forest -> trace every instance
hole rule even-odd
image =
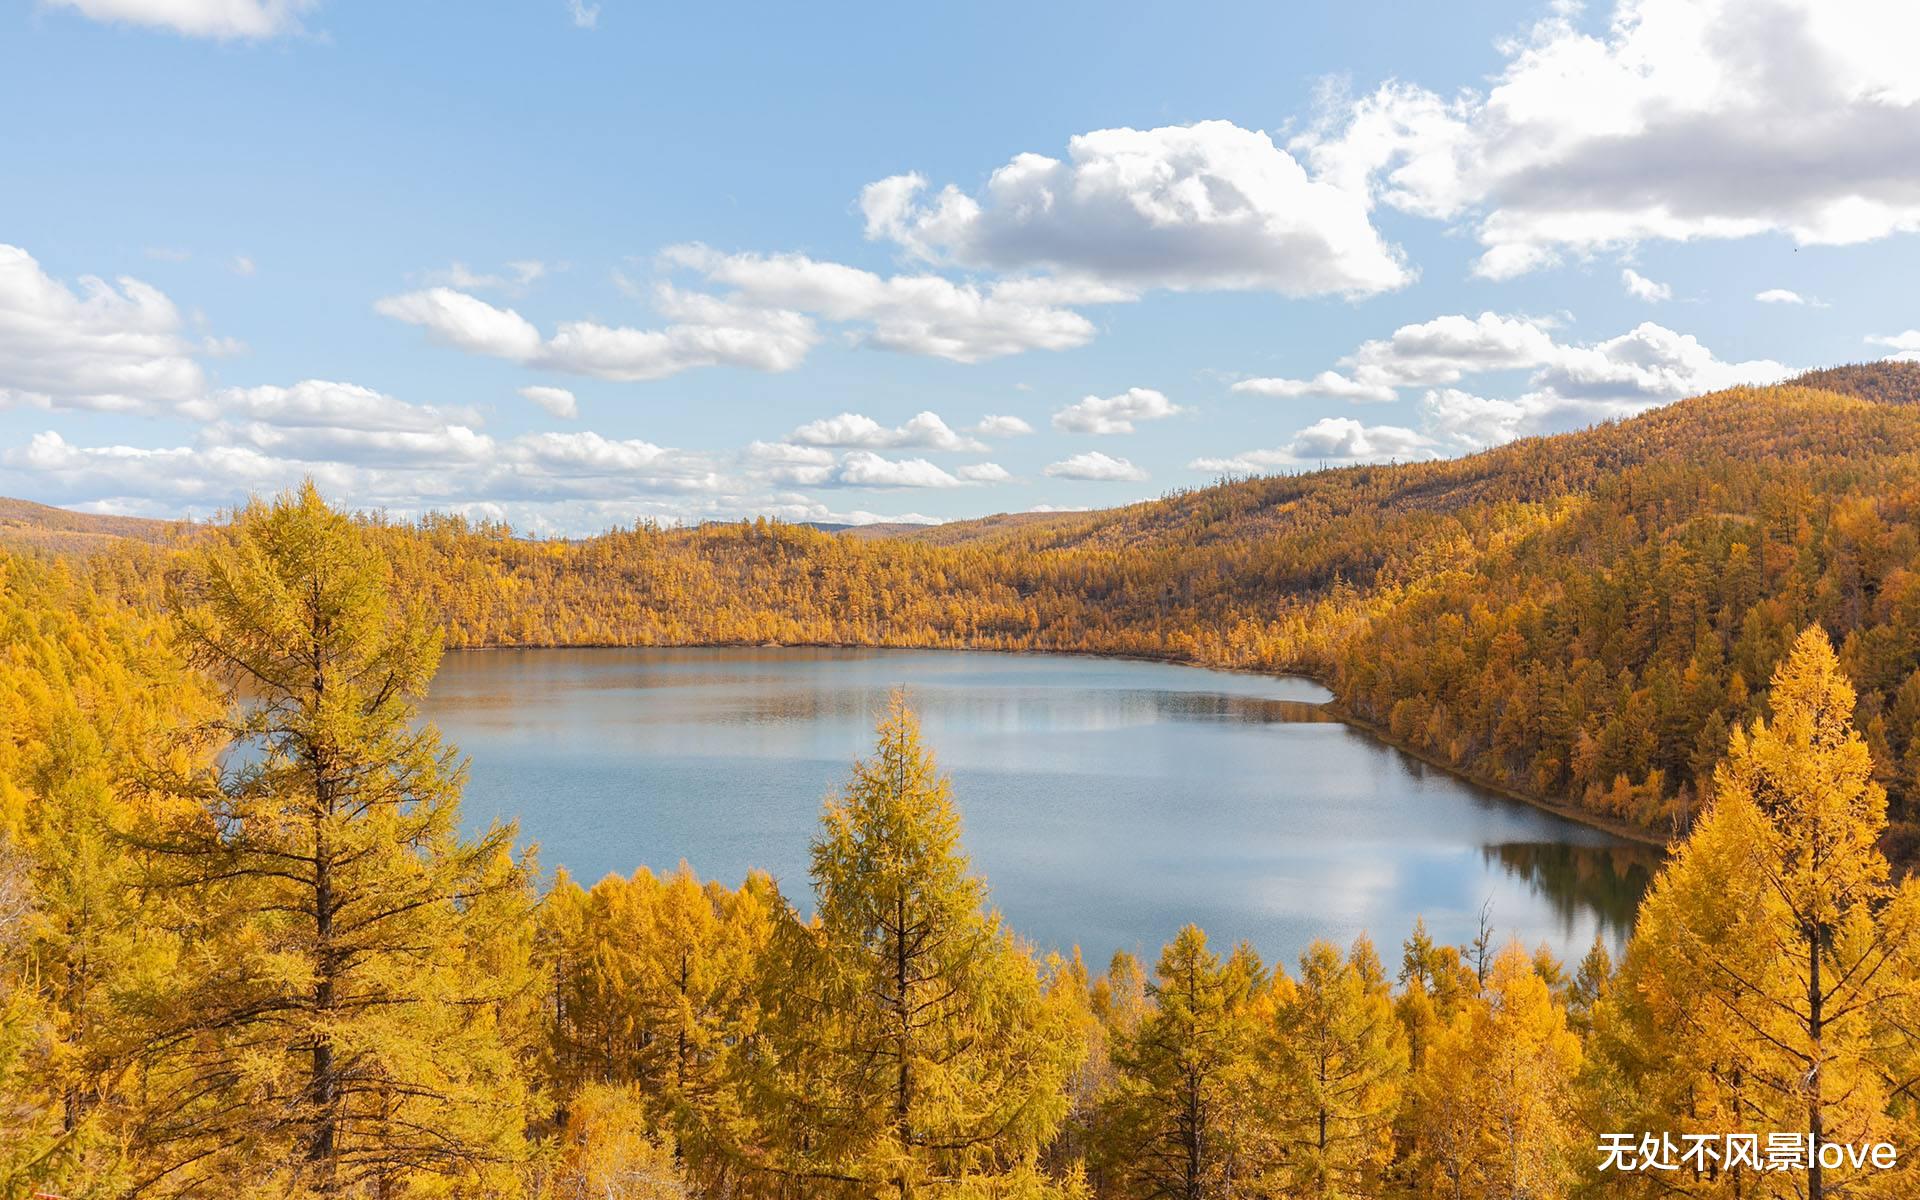
[[[336,512],[310,486],[164,537],[0,550],[0,1185],[5,1196],[1163,1198],[1907,1197],[1920,1187],[1920,886],[1888,861],[1909,848],[1920,682],[1911,503],[1920,495],[1920,371],[1880,367],[1692,400],[1634,420],[1449,462],[1238,481],[1108,513],[866,539],[760,522],[542,543],[448,517],[403,523]],[[1670,835],[1674,843],[1619,963],[1600,944],[1577,964],[1493,936],[1447,947],[1416,926],[1399,946],[1316,944],[1287,964],[1187,927],[1152,961],[1041,955],[1001,922],[964,853],[963,810],[904,698],[879,715],[872,750],[822,808],[806,894],[667,871],[547,883],[511,825],[474,832],[459,818],[464,759],[416,716],[444,645],[833,642],[1069,649],[1306,672],[1331,682],[1342,708],[1461,770]],[[1674,1141],[1671,1165],[1631,1171],[1602,1147],[1645,1134]],[[1811,1163],[1709,1154],[1745,1135],[1813,1146]],[[1822,1164],[1821,1147],[1892,1146],[1898,1165]]]

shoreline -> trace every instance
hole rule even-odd
[[[826,642],[773,643],[731,642],[630,644],[612,643],[547,643],[493,644],[447,648],[452,652],[522,650],[803,649],[934,651],[939,652],[1074,657],[1157,664],[1224,673],[1306,681],[1329,693],[1329,700],[1300,702],[1315,705],[1337,721],[1462,782],[1624,841],[1668,853],[1671,843],[1667,838],[1636,826],[1570,805],[1538,797],[1480,776],[1418,748],[1406,744],[1384,728],[1345,709],[1326,682],[1306,672],[1286,672],[1205,664],[1173,657],[1048,648],[1007,648]]]

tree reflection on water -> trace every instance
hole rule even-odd
[[[1509,876],[1524,882],[1570,927],[1584,913],[1595,913],[1608,940],[1619,945],[1630,935],[1638,906],[1664,856],[1653,847],[1627,843],[1604,846],[1527,842],[1484,846],[1481,853],[1488,866],[1497,865]]]

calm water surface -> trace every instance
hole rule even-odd
[[[1652,852],[1467,785],[1318,712],[1326,692],[1310,681],[1068,656],[833,649],[584,649],[449,653],[425,711],[471,758],[467,819],[517,818],[547,867],[563,866],[585,882],[642,865],[667,870],[683,859],[702,875],[736,883],[751,866],[769,870],[805,912],[812,906],[805,867],[821,801],[871,747],[873,721],[893,687],[905,684],[962,809],[965,845],[1011,925],[1046,949],[1082,945],[1096,962],[1118,947],[1153,953],[1187,921],[1198,922],[1218,942],[1250,938],[1266,957],[1292,960],[1311,938],[1372,934],[1388,958],[1421,913],[1438,940],[1470,939],[1489,899],[1496,927],[1577,957],[1599,932],[1618,948],[1655,860]]]

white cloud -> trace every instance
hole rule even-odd
[[[1363,383],[1396,386],[1430,386],[1457,382],[1464,374],[1532,367],[1551,361],[1557,352],[1548,324],[1536,319],[1485,312],[1474,318],[1456,313],[1397,328],[1389,338],[1367,341],[1342,362],[1353,368],[1353,377]]]
[[[1887,358],[1902,361],[1920,361],[1920,329],[1912,329],[1893,336],[1870,336],[1865,339],[1870,344],[1888,347],[1895,351]]]
[[[488,463],[494,458],[498,447],[494,439],[465,425],[446,425],[424,430],[354,428],[334,425],[283,426],[264,421],[214,424],[201,431],[200,442],[203,448],[244,448],[280,459],[311,463],[319,461],[335,465],[416,467],[430,463],[437,467]]]
[[[721,254],[701,245],[672,246],[662,257],[667,264],[699,270],[711,282],[733,288],[741,303],[812,313],[831,321],[863,323],[859,341],[877,348],[971,362],[1035,349],[1064,350],[1088,343],[1096,332],[1090,320],[1060,304],[1087,298],[1085,293],[1052,288],[1032,280],[1005,280],[986,286],[959,284],[933,274],[884,276],[856,268],[797,255]]]
[[[177,406],[178,414],[205,422],[198,435],[202,447],[244,448],[282,459],[350,465],[418,465],[486,462],[496,454],[495,440],[475,430],[480,417],[470,409],[415,405],[365,387],[343,382],[307,380],[288,387],[271,385],[221,389]]]
[[[1077,454],[1051,464],[1044,469],[1044,475],[1056,478],[1093,481],[1141,481],[1148,478],[1148,473],[1125,458],[1111,456],[1095,451]]]
[[[1412,429],[1390,425],[1367,425],[1351,418],[1328,416],[1297,432],[1286,447],[1248,451],[1228,457],[1203,457],[1190,461],[1189,469],[1228,474],[1248,474],[1318,465],[1330,459],[1343,463],[1378,462],[1435,457],[1438,449],[1433,439]]]
[[[250,277],[256,273],[257,267],[253,259],[245,255],[235,255],[230,262],[230,269],[234,274],[244,277]]]
[[[51,4],[71,8],[93,20],[106,23],[122,23],[169,30],[184,35],[229,40],[259,40],[301,31],[300,14],[316,6],[317,0],[46,0]]]
[[[1586,346],[1560,346],[1552,362],[1532,377],[1534,387],[1571,402],[1590,402],[1607,408],[1606,415],[1620,415],[1674,399],[1746,383],[1773,383],[1791,373],[1791,369],[1771,360],[1725,363],[1694,338],[1647,321],[1617,337]]]
[[[1416,456],[1431,450],[1432,442],[1427,437],[1411,429],[1389,425],[1365,425],[1351,418],[1328,416],[1298,432],[1292,445],[1292,452],[1299,458],[1317,457],[1350,460],[1372,460]]]
[[[957,433],[934,412],[924,411],[900,426],[889,428],[866,416],[848,412],[804,424],[788,435],[788,441],[816,446],[878,448],[921,448],[950,451],[978,451],[986,448],[981,442]]]
[[[1125,434],[1134,432],[1135,422],[1163,419],[1185,411],[1157,390],[1136,387],[1110,397],[1089,396],[1053,414],[1053,427],[1064,431],[1097,434]]]
[[[519,389],[518,394],[552,415],[564,419],[575,419],[579,414],[576,396],[569,390],[553,386],[531,385]]]
[[[918,174],[897,175],[868,185],[861,198],[869,237],[893,241],[925,261],[1012,271],[1048,270],[1065,279],[1131,289],[1260,289],[1298,296],[1329,294],[1363,296],[1403,286],[1413,275],[1370,222],[1368,194],[1315,178],[1264,133],[1216,120],[1147,130],[1105,129],[1072,137],[1065,161],[1033,153],[1020,154],[994,172],[979,198],[950,185],[926,198],[927,181]]]
[[[603,475],[650,471],[674,460],[676,453],[642,439],[610,439],[591,431],[574,432],[544,432],[525,436],[515,441],[515,456],[520,462],[571,473]]]
[[[757,468],[777,482],[806,486],[821,485],[831,480],[836,459],[834,452],[824,448],[793,445],[788,443],[757,441],[747,447],[746,458]]]
[[[1506,47],[1508,61],[1488,92],[1448,100],[1402,83],[1387,84],[1293,144],[1323,174],[1353,188],[1368,180],[1384,202],[1430,218],[1470,217],[1485,251],[1475,270],[1488,278],[1507,278],[1559,261],[1565,252],[1583,255],[1639,242],[1783,234],[1803,245],[1856,243],[1920,228],[1920,74],[1912,68],[1909,48],[1920,41],[1920,7],[1899,0],[1619,0],[1603,33],[1584,33],[1564,7]]]
[[[1490,398],[1454,388],[1428,390],[1422,402],[1425,424],[1455,450],[1473,451],[1501,444],[1526,435],[1537,418],[1547,415],[1538,399]]]
[[[433,510],[510,520],[525,530],[578,534],[642,519],[690,521],[765,513],[786,519],[849,523],[934,520],[919,513],[842,512],[782,488],[793,485],[880,490],[959,489],[1006,482],[1012,476],[998,464],[977,461],[949,471],[920,458],[891,459],[864,449],[838,454],[828,448],[755,442],[737,455],[678,450],[639,438],[612,438],[593,431],[535,433],[500,440],[476,431],[467,411],[413,405],[353,384],[309,381],[287,387],[224,389],[181,412],[207,421],[191,446],[77,445],[50,431],[0,454],[0,494],[14,492],[103,511],[164,515],[229,506],[251,493],[278,490],[311,475],[330,494],[356,506],[376,507],[402,517]]]
[[[856,451],[846,455],[833,477],[836,482],[850,486],[882,488],[948,488],[962,486],[965,481],[925,459],[918,458],[902,460],[889,459],[869,451]]]
[[[146,283],[122,275],[114,285],[91,275],[79,279],[79,293],[46,274],[32,255],[18,247],[0,244],[0,392],[19,404],[126,411],[188,400],[204,390],[205,377],[181,331],[181,316],[169,297]]]
[[[995,463],[968,464],[949,471],[923,458],[891,459],[867,449],[856,449],[837,454],[829,446],[760,441],[749,444],[743,457],[753,471],[776,482],[804,486],[834,486],[880,488],[949,488],[1006,481],[1012,476]]]
[[[1231,386],[1232,392],[1253,394],[1283,398],[1319,397],[1366,402],[1390,402],[1398,396],[1394,386],[1381,382],[1364,382],[1328,369],[1308,380],[1265,377],[1238,381]]]
[[[590,29],[596,28],[601,9],[600,4],[589,4],[582,0],[567,0],[567,8],[573,24],[576,28]]]
[[[1761,303],[1803,305],[1809,302],[1797,292],[1781,288],[1765,289],[1755,295],[1754,299]]]
[[[1652,280],[1627,267],[1622,272],[1621,278],[1623,286],[1629,296],[1648,303],[1657,303],[1672,299],[1672,290],[1670,285]]]
[[[1647,321],[1620,336],[1585,345],[1556,345],[1550,358],[1529,376],[1528,389],[1518,396],[1489,398],[1451,387],[1428,391],[1422,403],[1425,429],[1456,449],[1479,449],[1523,436],[1564,431],[1602,420],[1626,417],[1663,403],[1740,384],[1771,384],[1793,373],[1791,368],[1772,360],[1722,361],[1695,338]]]
[[[1257,461],[1246,456],[1195,460],[1200,469],[1244,471],[1287,465],[1294,459],[1354,457],[1339,448],[1365,445],[1364,458],[1403,457],[1441,447],[1457,450],[1478,449],[1529,434],[1555,432],[1633,413],[1683,397],[1745,383],[1773,383],[1793,372],[1775,360],[1723,361],[1696,339],[1648,321],[1614,338],[1584,344],[1559,342],[1547,321],[1485,312],[1476,318],[1454,313],[1398,328],[1386,338],[1368,340],[1342,360],[1351,374],[1323,373],[1338,386],[1423,387],[1421,444],[1407,440],[1395,426],[1361,426],[1357,421],[1304,432],[1293,443]],[[1467,378],[1527,370],[1525,390],[1516,396],[1490,396],[1455,386]],[[1253,381],[1288,388],[1268,394],[1307,394],[1313,381]]]
[[[800,313],[759,308],[663,285],[656,291],[656,307],[675,324],[651,330],[609,326],[584,320],[562,322],[545,340],[534,325],[512,308],[499,308],[470,294],[441,286],[384,298],[374,304],[379,314],[425,328],[432,339],[465,351],[552,369],[620,381],[657,380],[695,367],[730,365],[780,372],[797,366],[818,339],[812,323]]]
[[[416,405],[356,384],[309,379],[288,387],[270,385],[221,389],[178,405],[179,414],[199,420],[255,421],[283,427],[340,426],[366,430],[419,432],[441,428],[449,422],[478,423],[479,417],[468,409],[445,409]]]
[[[514,310],[498,308],[470,294],[445,287],[437,287],[383,298],[375,302],[375,311],[390,318],[425,328],[434,341],[473,353],[528,362],[541,352],[542,338],[538,329]]]
[[[969,431],[984,437],[1000,438],[1026,435],[1034,433],[1033,426],[1020,417],[1004,415],[986,415],[975,425]]]
[[[1011,474],[998,464],[989,462],[961,465],[954,473],[963,481],[977,483],[992,483],[1005,482],[1012,479]]]

